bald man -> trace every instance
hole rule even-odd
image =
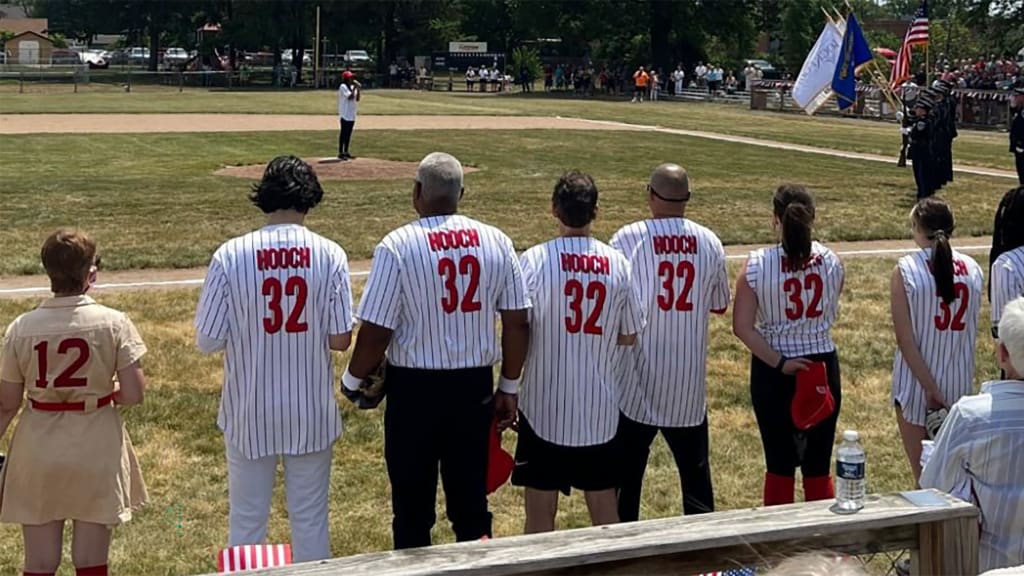
[[[631,260],[631,277],[649,321],[633,348],[623,349],[620,365],[621,398],[619,431],[622,480],[619,493],[620,521],[638,521],[641,491],[651,443],[660,431],[669,445],[678,468],[683,493],[682,508],[687,515],[714,511],[713,491],[708,460],[709,448],[705,377],[710,313],[725,314],[730,296],[724,249],[719,238],[710,230],[686,218],[686,210],[691,194],[687,172],[676,164],[663,164],[655,169],[646,188],[646,199],[652,217],[620,228],[610,243]]]

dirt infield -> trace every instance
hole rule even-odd
[[[93,290],[100,292],[185,288],[201,286],[206,272],[205,268],[168,270],[153,269],[101,272],[99,283]],[[831,243],[827,245],[843,258],[870,257],[896,257],[916,249],[912,242],[905,240],[886,240],[882,241],[844,242]],[[44,275],[0,277],[0,298],[36,297],[49,294],[48,280]],[[959,249],[972,254],[987,253],[991,242],[991,237],[954,239],[953,245]],[[755,245],[726,245],[727,258],[733,261],[742,260],[751,250],[760,247]],[[360,279],[366,276],[370,268],[370,261],[350,261],[350,270],[353,277]]]
[[[357,180],[380,179],[411,179],[415,177],[418,166],[416,162],[406,162],[369,158],[357,158],[347,161],[343,161],[336,158],[308,158],[304,160],[313,166],[320,180]],[[236,177],[257,180],[261,178],[266,166],[262,164],[240,166],[229,166],[216,171],[215,175]],[[477,172],[477,168],[464,166],[462,170],[466,173]]]
[[[111,133],[237,132],[338,130],[338,117],[333,115],[261,115],[239,114],[72,114],[0,115],[0,134],[65,133]],[[639,130],[644,128],[633,128],[578,119],[522,116],[381,116],[363,115],[357,119],[357,130],[429,130],[433,129],[518,130],[554,129],[559,130]]]

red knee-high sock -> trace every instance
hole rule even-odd
[[[76,576],[108,576],[108,565],[100,565],[102,566],[97,566],[81,568],[76,568]]]
[[[795,477],[782,476],[770,473],[766,473],[765,477],[764,492],[764,502],[765,506],[769,506],[793,503],[794,501]]]
[[[819,477],[804,478],[803,483],[805,498],[808,502],[813,501],[833,499],[835,496],[833,482],[831,476],[823,476]]]
[[[55,576],[55,572],[42,573],[38,572],[32,572],[24,571],[22,576]]]

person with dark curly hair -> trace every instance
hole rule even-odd
[[[297,563],[330,557],[328,526],[328,493],[333,445],[343,430],[334,394],[331,351],[346,351],[351,341],[353,314],[347,253],[337,244],[304,227],[305,216],[323,199],[323,192],[312,166],[293,156],[280,156],[269,163],[260,182],[254,185],[249,199],[267,215],[266,226],[222,244],[211,260],[195,319],[198,347],[205,353],[224,351],[224,383],[218,423],[225,436],[228,466],[229,546],[264,544],[278,459],[283,458],[286,496],[291,524],[293,557]]]
[[[1008,191],[1001,200],[995,216],[992,247],[990,253],[990,283],[991,321],[993,337],[998,339],[998,328],[1003,310],[1008,303],[1024,294],[1024,187],[1019,187]]]
[[[552,211],[559,224],[559,237],[527,250],[520,258],[530,301],[530,336],[523,377],[518,440],[512,484],[525,487],[526,533],[554,531],[559,492],[569,495],[572,488],[583,490],[593,525],[619,523],[616,492],[620,479],[618,467],[619,389],[616,372],[618,346],[632,346],[646,322],[638,294],[632,286],[628,259],[615,249],[591,236],[591,225],[598,213],[598,190],[591,176],[576,171],[565,174],[556,184],[552,198]]]

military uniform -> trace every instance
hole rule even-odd
[[[29,401],[20,416],[0,479],[0,522],[35,525],[70,519],[115,527],[131,519],[132,511],[146,503],[147,495],[136,456],[113,397],[117,389],[114,374],[138,361],[147,350],[132,322],[123,313],[100,305],[85,295],[50,299],[12,322],[3,342],[2,380],[23,384]]]
[[[933,145],[933,125],[934,119],[929,115],[917,116],[916,111],[910,133],[910,157],[912,161],[918,199],[926,198],[934,194],[936,189],[934,176],[935,170],[932,151]],[[926,97],[921,95],[915,105],[915,111],[920,108],[930,113],[934,104]]]
[[[1024,187],[1024,107],[1013,109],[1013,114],[1010,132],[1010,143],[1009,150],[1015,157],[1016,169],[1020,185]],[[1017,87],[1014,92],[1019,95],[1024,95],[1024,88]]]
[[[913,105],[918,95],[918,86],[912,82],[906,82],[901,86],[902,106],[902,110],[898,115],[897,119],[900,125],[901,139],[901,147],[897,167],[905,167],[909,149],[911,128],[915,122]]]

